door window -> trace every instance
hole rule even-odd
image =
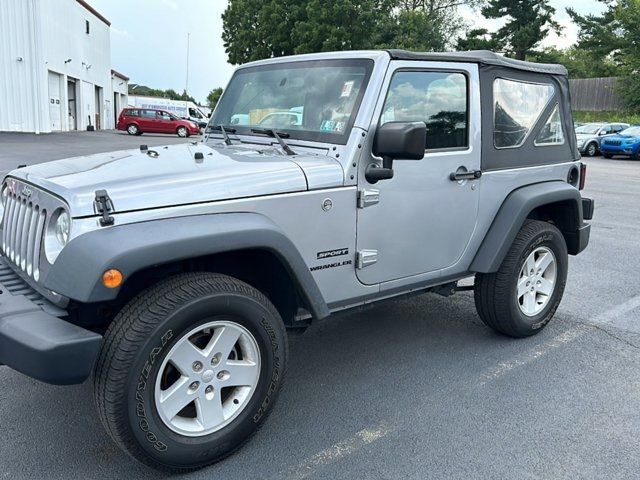
[[[140,112],[140,116],[143,118],[150,119],[154,119],[156,118],[156,114],[155,111],[151,110],[141,110]]]
[[[493,88],[494,102],[494,144],[496,148],[513,148],[521,146],[525,141],[530,132],[555,94],[554,86],[547,84],[537,84],[498,78],[494,82]]]
[[[159,111],[157,113],[157,118],[160,120],[166,121],[170,121],[171,119],[171,117],[167,112]]]
[[[468,91],[467,78],[464,74],[456,72],[412,71],[398,71],[393,76],[383,108],[380,123],[421,121],[425,123],[427,127],[426,150],[435,149],[462,148],[468,147]]]

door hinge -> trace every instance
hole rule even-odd
[[[97,213],[101,215],[99,222],[101,226],[108,226],[114,224],[114,218],[110,214],[114,209],[113,204],[106,190],[97,190],[95,193],[95,197],[94,206]]]
[[[378,259],[378,250],[361,250],[357,252],[356,259],[356,265],[358,269],[362,269],[366,267],[376,263]]]
[[[357,204],[358,208],[365,208],[372,205],[379,203],[380,194],[380,190],[376,189],[363,189],[358,191],[357,200]]]

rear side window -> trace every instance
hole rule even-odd
[[[493,88],[494,102],[494,144],[496,148],[513,148],[521,146],[525,141],[532,129],[555,94],[554,86],[547,84],[537,84],[498,78],[494,82]]]
[[[558,103],[555,108],[536,137],[535,144],[537,146],[545,146],[560,145],[564,144],[564,137]]]
[[[140,116],[139,115],[139,111],[138,110],[130,109],[124,111],[125,116],[136,117]]]
[[[456,72],[412,71],[401,71],[395,73],[392,79],[382,112],[380,123],[421,121],[426,123],[428,129],[425,150],[453,148],[466,148],[468,144],[468,93],[467,78],[464,74]]]

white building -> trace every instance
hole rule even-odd
[[[84,130],[89,126],[99,129],[113,129],[119,109],[127,105],[128,78],[111,69],[110,34],[110,22],[83,0],[0,0],[0,131],[41,132]]]

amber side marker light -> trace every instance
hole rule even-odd
[[[105,287],[110,288],[117,288],[122,285],[123,279],[123,274],[119,270],[115,269],[109,269],[103,273],[102,278],[102,282]]]

